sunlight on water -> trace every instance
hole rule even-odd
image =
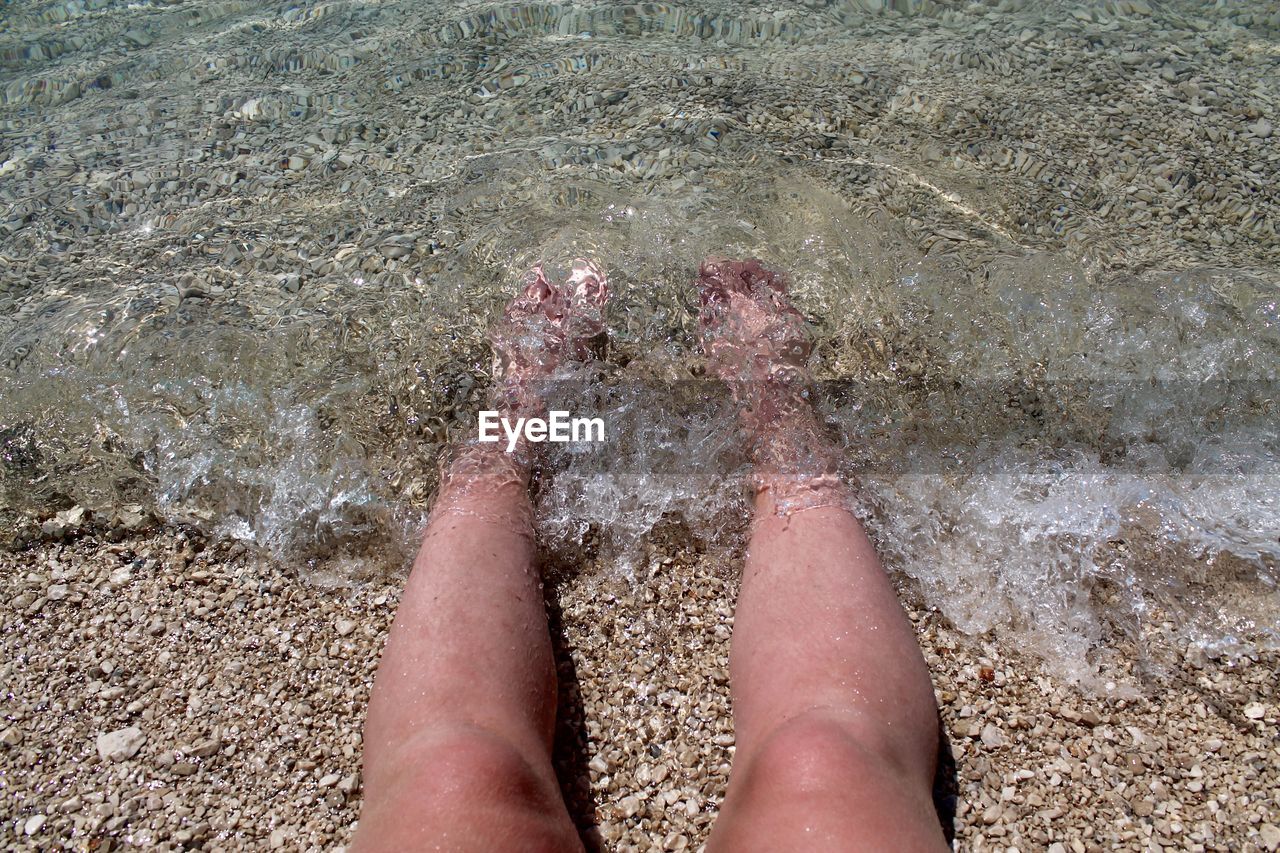
[[[269,10],[256,4],[32,4],[0,30],[6,182],[0,299],[0,501],[14,519],[82,505],[105,517],[126,504],[252,543],[319,576],[346,578],[404,568],[437,483],[441,449],[472,431],[491,376],[486,330],[530,264],[589,255],[607,269],[614,292],[604,361],[558,385],[551,404],[607,420],[606,443],[550,450],[536,484],[539,531],[551,556],[571,564],[598,555],[613,573],[640,569],[649,535],[672,523],[705,551],[740,553],[746,528],[747,470],[727,393],[701,374],[693,276],[705,255],[755,256],[791,276],[793,300],[814,327],[817,401],[839,444],[868,526],[888,563],[965,631],[1008,630],[1074,678],[1088,679],[1094,641],[1161,608],[1192,637],[1223,647],[1274,629],[1280,537],[1280,448],[1275,403],[1280,334],[1276,281],[1253,266],[1159,261],[1108,220],[1108,188],[983,140],[942,153],[921,128],[956,127],[983,111],[979,95],[963,105],[905,82],[935,62],[1004,80],[1052,23],[1033,4],[1007,3],[990,13],[1018,16],[1014,44],[966,55],[965,14],[944,4],[861,1],[764,12],[657,5],[604,7],[328,3]],[[1267,221],[1220,204],[1247,237],[1206,247],[1266,255]],[[1144,4],[1093,3],[1073,19],[1106,29]],[[866,143],[876,121],[906,140],[897,148]],[[893,49],[894,39],[929,35],[944,46]],[[1015,205],[1044,191],[1053,196],[1034,216]],[[40,129],[43,114],[61,118],[57,134]],[[105,44],[120,45],[131,61],[110,60]]]

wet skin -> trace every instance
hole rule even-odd
[[[753,526],[735,618],[730,670],[737,746],[729,789],[708,850],[947,850],[930,798],[937,744],[936,710],[930,679],[910,625],[834,471],[835,455],[807,401],[808,328],[786,299],[785,280],[754,261],[707,260],[698,274],[705,353],[712,373],[732,386],[756,464]],[[353,850],[582,850],[564,803],[551,761],[556,689],[552,649],[533,554],[532,514],[527,494],[528,447],[508,456],[493,445],[472,445],[456,454],[437,501],[378,669],[366,723],[364,765],[365,802]],[[542,410],[535,388],[566,360],[585,357],[585,340],[601,331],[608,288],[599,270],[581,261],[563,283],[552,283],[536,268],[494,332],[494,346],[502,374],[494,404],[514,416]]]

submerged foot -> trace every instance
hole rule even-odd
[[[604,312],[609,296],[607,280],[603,272],[592,260],[575,259],[561,282],[549,278],[542,264],[534,266],[525,277],[521,292],[506,308],[502,318],[489,335],[495,356],[496,405],[518,414],[537,412],[542,406],[542,383],[552,378],[562,365],[570,361],[584,361],[589,355],[591,341],[601,335],[605,328]]]
[[[711,373],[731,386],[755,468],[753,479],[757,493],[770,492],[779,513],[788,514],[806,508],[844,503],[846,493],[835,472],[836,453],[815,414],[810,400],[812,379],[806,366],[813,347],[809,326],[787,297],[786,277],[763,266],[760,261],[708,258],[701,266],[697,280],[701,301],[700,321],[703,334],[703,350]]]
[[[587,259],[575,259],[561,280],[549,275],[541,263],[527,272],[517,296],[510,302],[489,335],[494,354],[495,385],[488,406],[508,423],[544,415],[546,386],[567,362],[587,360],[591,342],[605,332],[604,312],[610,294],[606,277],[597,264]],[[487,497],[497,488],[513,487],[525,489],[533,457],[526,442],[521,439],[509,453],[505,442],[489,443],[470,441],[454,449],[444,472],[433,515],[450,512],[487,517]],[[531,531],[528,503],[519,504],[520,518],[491,518],[513,529]]]

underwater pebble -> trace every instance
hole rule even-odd
[[[612,75],[604,88],[578,46],[510,71],[480,108],[461,95],[466,73],[437,54],[507,56],[497,45],[511,34],[578,45],[579,8],[538,7],[549,23],[531,22],[527,8],[425,10],[398,24],[396,61],[427,76],[395,83],[380,56],[389,43],[375,12],[336,47],[314,31],[321,7],[290,7],[279,13],[297,39],[262,46],[233,39],[261,10],[222,10],[208,46],[183,41],[209,20],[198,5],[150,9],[49,5],[6,69],[7,161],[0,163],[1,302],[37,283],[84,300],[118,287],[120,306],[142,303],[199,331],[246,322],[265,340],[299,303],[350,285],[385,293],[382,272],[411,251],[381,238],[453,204],[460,188],[502,200],[503,151],[534,139],[536,168],[577,178],[598,167],[626,177],[621,196],[701,186],[700,163],[749,141],[752,161],[770,170],[777,156],[795,158],[796,174],[837,187],[858,209],[897,210],[935,251],[966,266],[996,251],[1087,251],[1104,265],[1276,269],[1277,196],[1271,182],[1275,84],[1254,65],[1278,17],[1244,3],[1172,9],[1135,0],[1111,0],[1063,17],[1020,2],[948,4],[854,0],[852,25],[816,2],[782,20],[840,47],[860,69],[839,68],[777,36],[767,13],[679,19],[709,36],[666,35],[677,18],[637,13],[655,71]],[[167,576],[168,559],[135,569],[106,543],[66,541],[71,556],[50,550],[4,556],[5,661],[22,661],[5,683],[21,713],[0,735],[0,766],[15,801],[37,804],[72,777],[85,787],[84,809],[102,808],[103,844],[126,837],[144,849],[200,838],[183,812],[202,796],[221,846],[328,849],[346,842],[360,803],[282,798],[312,759],[357,785],[360,715],[397,589],[341,604],[283,572],[254,570],[221,556],[230,572]],[[1270,659],[1232,669],[1197,656],[1189,690],[1174,686],[1152,700],[1086,696],[1038,672],[1038,664],[983,666],[968,639],[917,617],[959,753],[959,849],[1022,849],[1079,849],[1242,847],[1278,843],[1264,803],[1249,797],[1278,787],[1272,754],[1218,716],[1218,702],[1237,720],[1242,697],[1269,696],[1248,678],[1275,672]],[[612,778],[593,793],[606,805],[641,803],[625,779],[648,764],[651,803],[696,787],[708,807],[599,824],[618,850],[703,841],[722,795],[730,744],[725,672],[732,587],[682,564],[649,601],[603,603],[572,583],[562,592],[594,748]],[[123,711],[140,719],[157,744],[197,743],[238,786],[233,807],[224,788],[195,772],[163,796],[61,752],[65,725],[85,747]],[[450,215],[472,233],[423,235],[433,255],[465,241],[468,260],[487,266],[518,242],[500,234],[483,203]],[[99,707],[125,695],[58,666],[69,644],[92,662],[123,661],[131,685],[126,709]],[[1217,753],[1193,798],[1165,781],[1160,794],[1114,790],[1113,779],[1149,786],[1203,752]],[[716,626],[706,633],[679,622],[671,651],[648,643],[674,616],[661,605],[677,592],[727,613],[679,613]],[[82,507],[38,525],[50,540],[73,536],[88,517]],[[185,264],[202,267],[162,299],[146,290],[148,274],[172,275]],[[538,115],[573,120],[573,145],[546,145]],[[633,624],[657,666],[633,674],[634,643],[606,631]],[[993,778],[1013,773],[1011,761],[1038,774],[1020,780],[1013,806]],[[467,186],[455,177],[481,152],[498,166]],[[316,667],[260,667],[261,655],[296,652]],[[118,543],[164,556],[173,532]],[[70,584],[35,563],[53,555],[80,568]],[[228,325],[199,327],[200,311],[246,309]],[[196,680],[206,670],[237,685],[234,701]],[[226,643],[206,655],[199,631],[225,632]],[[294,638],[282,653],[263,639],[285,630]],[[689,66],[743,62],[700,78]],[[227,297],[204,273],[225,266]],[[1054,710],[1097,700],[1102,713]],[[394,99],[351,97],[388,86]],[[988,728],[1017,749],[992,749]],[[1140,747],[1158,766],[1120,754]],[[127,655],[112,641],[140,634]],[[1143,748],[1131,743],[1128,726],[1146,734]],[[49,605],[85,595],[85,607]],[[326,757],[303,755],[298,736]],[[1061,807],[1068,786],[1081,800]],[[194,591],[170,589],[183,576]],[[1056,96],[1044,103],[1046,74]]]

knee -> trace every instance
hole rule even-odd
[[[546,797],[546,781],[517,749],[503,738],[487,731],[465,729],[448,732],[425,732],[406,743],[396,761],[395,775],[399,786],[412,790],[416,801],[422,808],[434,811],[448,811],[453,806],[475,807],[498,802],[506,803],[519,802],[536,803]]]
[[[381,767],[366,767],[366,796],[353,848],[360,851],[422,849],[450,835],[471,839],[475,849],[521,849],[553,851],[581,849],[575,831],[560,798],[559,788],[549,768],[539,770],[514,746],[501,737],[477,728],[423,733],[406,742],[396,755],[384,758]]]
[[[923,761],[914,749],[906,749],[886,733],[868,730],[860,721],[817,712],[810,712],[782,723],[762,744],[751,762],[748,772],[757,780],[768,780],[768,784],[800,795],[819,796],[841,796],[860,783],[872,778],[895,777],[902,780],[918,780],[927,784],[931,781],[932,761]]]

